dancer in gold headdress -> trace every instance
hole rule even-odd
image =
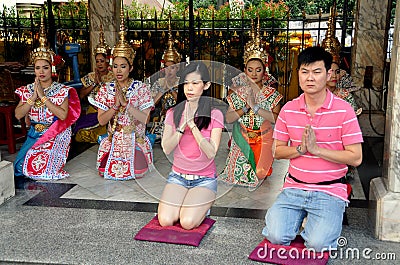
[[[226,121],[230,123],[234,122],[230,150],[224,171],[220,176],[221,180],[231,183],[245,186],[256,187],[264,179],[272,173],[271,165],[273,161],[272,148],[272,127],[271,123],[274,123],[280,109],[279,101],[283,98],[274,88],[270,86],[270,80],[265,79],[267,70],[268,54],[262,44],[259,31],[260,25],[258,21],[257,31],[254,33],[254,26],[252,22],[251,40],[245,46],[244,60],[245,68],[244,72],[233,78],[233,84],[227,97],[229,108],[226,114]]]
[[[14,163],[14,174],[17,176],[25,176],[34,179],[62,179],[70,175],[62,169],[66,162],[70,146],[71,138],[71,125],[78,119],[80,112],[80,105],[79,98],[75,89],[53,81],[52,78],[52,72],[55,68],[54,62],[55,54],[51,49],[46,46],[46,37],[43,18],[42,18],[39,38],[40,46],[31,52],[31,60],[34,65],[36,78],[34,83],[16,89],[16,93],[20,98],[19,104],[16,108],[15,113],[16,118],[21,119],[28,115],[31,125],[28,134],[27,139],[21,148]]]
[[[119,40],[112,50],[112,62],[111,64],[115,79],[111,82],[101,86],[95,98],[93,104],[98,107],[98,120],[101,125],[109,124],[109,137],[105,137],[100,143],[97,159],[97,166],[99,173],[107,179],[122,180],[126,180],[140,177],[147,172],[153,160],[152,155],[152,148],[149,140],[145,135],[145,126],[148,121],[150,112],[154,105],[149,87],[143,82],[131,79],[129,75],[133,68],[133,61],[136,53],[125,39],[126,34],[125,29],[123,8],[121,8],[121,23],[119,35]]]
[[[156,134],[157,138],[161,139],[161,134],[163,130],[163,123],[165,116],[167,110],[176,104],[178,86],[179,82],[179,77],[176,75],[180,68],[181,56],[175,48],[174,45],[174,41],[172,37],[171,22],[169,21],[168,45],[162,57],[162,71],[164,71],[165,76],[155,81],[151,88],[152,94],[156,105],[159,101],[161,104],[161,108],[159,117],[153,121],[154,123],[153,127],[151,132]]]
[[[326,38],[322,42],[321,47],[323,48],[331,54],[333,58],[331,66],[332,72],[330,79],[327,82],[327,86],[330,91],[335,95],[349,103],[353,108],[357,116],[362,113],[362,108],[359,108],[352,93],[353,92],[362,89],[353,85],[352,77],[344,70],[340,68],[340,55],[341,46],[339,40],[335,37],[336,25],[336,2],[335,0],[330,12],[330,17],[328,21],[328,29],[326,34]],[[356,172],[356,168],[352,166],[348,166],[348,170],[345,176],[349,179],[354,178]]]
[[[111,49],[105,42],[103,28],[100,24],[100,31],[99,42],[93,52],[96,62],[96,67],[95,71],[88,74],[81,79],[83,86],[79,92],[82,108],[82,113],[75,126],[73,133],[77,142],[87,142],[96,143],[99,136],[106,133],[106,126],[100,126],[97,119],[97,108],[94,107],[88,104],[93,101],[99,89],[103,84],[111,81],[114,79],[114,75],[109,66],[109,61],[111,53]]]
[[[344,70],[340,68],[340,55],[341,46],[339,40],[335,37],[336,23],[336,0],[331,8],[330,17],[328,23],[328,29],[326,34],[326,38],[322,42],[321,47],[323,48],[331,54],[333,58],[332,65],[331,64],[332,74],[330,79],[327,83],[327,86],[332,93],[346,101],[352,106],[358,116],[362,113],[362,108],[359,108],[353,96],[352,92],[359,90],[360,88],[353,85],[352,79],[350,75]]]

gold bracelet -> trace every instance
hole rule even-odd
[[[196,123],[194,126],[190,127],[189,127],[191,131],[196,127]]]
[[[45,96],[44,96],[39,100],[43,103],[44,103],[49,99]]]
[[[34,104],[34,103],[29,97],[26,102],[31,106],[35,105]]]

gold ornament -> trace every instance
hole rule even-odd
[[[31,64],[35,64],[36,61],[41,59],[47,61],[51,64],[53,64],[54,60],[55,52],[54,54],[53,50],[46,46],[46,35],[44,25],[44,19],[42,16],[39,34],[39,47],[35,48],[31,53],[30,58],[31,56]]]
[[[111,128],[111,132],[108,138],[110,142],[114,133],[117,129],[118,121],[118,114],[123,112],[124,110],[125,112],[125,107],[121,106],[120,106],[119,110],[115,112],[113,123]],[[131,80],[128,80],[128,85],[122,88],[120,86],[118,82],[116,80],[115,82],[117,87],[116,88],[116,89],[120,89],[122,93],[125,100],[126,102],[126,93],[133,81],[133,79],[129,79]]]
[[[103,26],[101,23],[100,28],[99,38],[99,42],[97,45],[94,49],[93,51],[93,55],[95,56],[98,54],[105,54],[107,57],[111,55],[111,49],[109,45],[107,44],[106,44],[104,35]]]
[[[164,53],[162,57],[162,61],[163,60],[165,64],[165,62],[170,61],[176,64],[177,62],[178,64],[181,60],[181,56],[175,48],[174,46],[174,42],[172,34],[171,25],[171,20],[169,17],[169,23],[168,42],[167,44],[168,46]]]
[[[251,39],[245,46],[243,60],[244,58],[244,64],[247,65],[248,61],[252,59],[259,59],[263,62],[264,66],[268,64],[268,54],[260,38],[260,26],[259,17],[258,19],[257,32],[254,31],[254,24],[252,19],[251,38]]]
[[[36,106],[34,107],[40,108],[44,106],[45,105],[40,99],[36,99],[34,105]]]
[[[341,47],[340,43],[338,39],[335,35],[336,25],[336,1],[334,1],[334,3],[330,11],[330,16],[328,22],[328,27],[325,38],[322,42],[321,47],[323,48],[331,54],[333,58],[333,62],[337,63],[338,65],[340,62],[340,57],[339,52],[340,54]]]
[[[117,44],[113,47],[112,51],[111,51],[113,58],[118,57],[122,57],[126,58],[131,66],[133,65],[133,61],[135,57],[135,52],[131,45],[127,42],[126,38],[126,34],[125,27],[123,5],[122,0],[121,2],[121,15],[120,13],[121,20],[119,36],[119,40]]]

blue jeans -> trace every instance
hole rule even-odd
[[[318,252],[337,248],[337,240],[341,233],[343,216],[347,202],[340,199],[320,191],[308,191],[297,189],[284,189],[278,196],[272,207],[268,211],[265,218],[266,225],[261,233],[272,243],[282,245],[290,245],[291,241],[296,237],[302,224],[304,218],[307,217],[307,221],[301,235],[305,241],[306,247],[314,249]]]
[[[167,181],[167,183],[180,185],[188,189],[196,187],[203,187],[208,189],[214,192],[215,193],[217,193],[217,178],[213,178],[205,177],[199,179],[193,180],[188,180],[173,172],[170,172]]]

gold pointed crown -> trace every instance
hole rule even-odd
[[[111,52],[111,48],[110,47],[105,41],[104,33],[103,29],[103,25],[101,23],[100,27],[99,42],[96,47],[95,47],[93,51],[93,55],[95,56],[98,54],[105,54],[106,56],[110,56]]]
[[[268,53],[263,46],[264,46],[261,41],[260,34],[260,26],[259,17],[258,19],[257,32],[254,31],[254,24],[252,19],[251,38],[251,39],[245,46],[244,53],[243,57],[245,66],[247,64],[249,60],[254,59],[259,59],[263,62],[264,66],[268,64]]]
[[[325,38],[322,42],[321,47],[323,48],[331,54],[333,58],[333,62],[338,63],[339,65],[340,61],[340,55],[339,55],[341,48],[340,42],[339,41],[335,35],[336,25],[336,2],[335,0],[332,7],[331,7],[329,20],[328,21],[328,27]]]
[[[133,61],[135,57],[135,52],[131,45],[127,42],[124,21],[124,14],[122,0],[121,2],[121,15],[120,13],[121,20],[119,36],[119,40],[117,44],[113,47],[112,51],[111,51],[113,58],[118,57],[122,57],[126,58],[131,66],[133,65]]]
[[[54,59],[55,54],[53,50],[46,46],[47,38],[46,39],[46,34],[44,26],[44,19],[42,16],[41,21],[39,35],[39,47],[35,48],[31,53],[30,55],[32,64],[35,64],[36,61],[40,59],[45,60],[52,64]]]
[[[179,63],[180,62],[182,57],[181,56],[175,48],[174,45],[174,41],[172,35],[171,24],[171,20],[169,17],[169,27],[168,38],[167,49],[165,50],[163,55],[162,58],[164,62],[171,61],[175,63]]]

